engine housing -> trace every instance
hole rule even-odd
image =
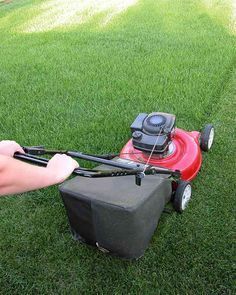
[[[168,149],[175,126],[175,122],[176,120],[175,115],[164,113],[158,112],[154,112],[149,114],[144,113],[140,113],[136,118],[130,127],[132,134],[132,142],[134,147],[139,150],[147,152],[151,152],[153,149],[153,153],[160,154],[165,153]]]

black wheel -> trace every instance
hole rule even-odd
[[[211,124],[207,124],[204,128],[202,132],[201,131],[200,142],[200,146],[203,151],[207,152],[211,149],[214,139],[214,126]]]
[[[192,188],[190,182],[186,181],[180,181],[176,190],[174,197],[173,205],[175,210],[180,213],[182,213],[186,208],[191,198]]]

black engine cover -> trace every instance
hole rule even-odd
[[[171,135],[174,129],[175,125],[175,116],[171,114],[156,112],[149,114],[144,113],[140,113],[132,124],[131,126],[133,146],[138,149],[143,151],[150,152],[152,151],[155,145],[154,153],[159,153],[159,154],[163,153],[167,150],[169,145],[171,141]]]

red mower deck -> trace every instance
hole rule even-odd
[[[194,179],[197,175],[201,167],[202,161],[202,155],[200,147],[200,139],[201,133],[196,131],[188,132],[178,128],[176,128],[174,134],[172,138],[172,142],[169,146],[169,150],[166,155],[159,155],[153,154],[149,161],[149,165],[150,165],[177,170],[181,171],[181,178],[184,180],[190,181]],[[128,160],[145,164],[148,160],[150,154],[134,148],[131,138],[123,148],[120,153],[120,158]]]

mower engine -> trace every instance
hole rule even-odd
[[[175,125],[175,116],[170,114],[154,112],[148,115],[144,113],[139,114],[131,126],[132,136],[132,142],[134,147],[139,150],[146,152],[162,155],[167,154],[171,140]]]

